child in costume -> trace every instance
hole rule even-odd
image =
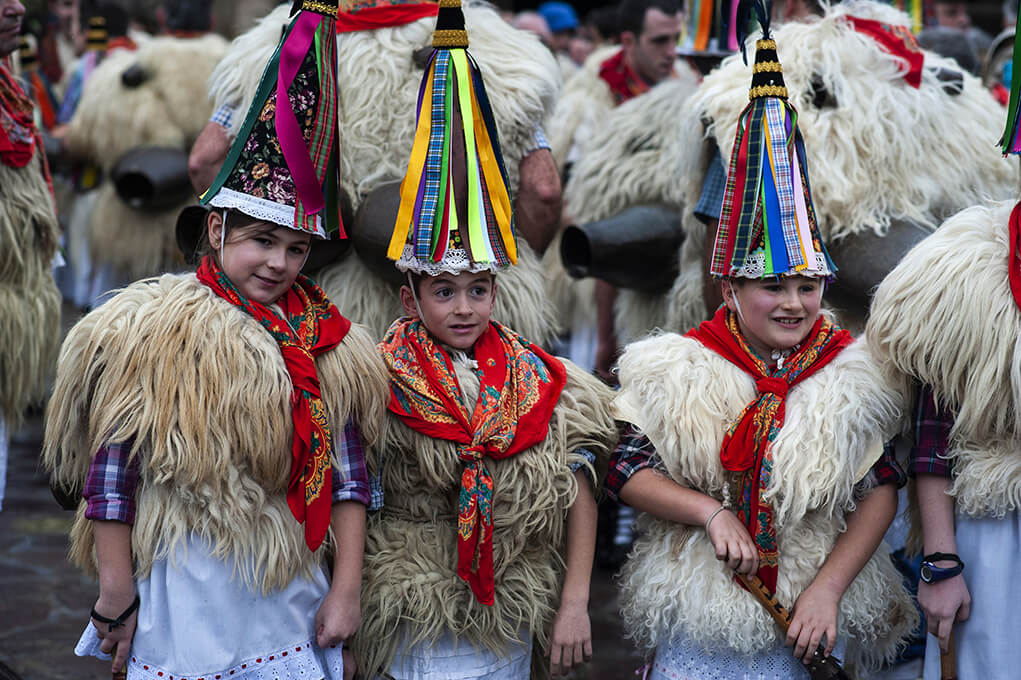
[[[376,441],[383,415],[387,377],[367,331],[345,320],[318,286],[299,274],[315,234],[323,234],[331,216],[310,207],[316,191],[304,194],[278,154],[281,109],[273,93],[251,110],[221,191],[207,199],[216,208],[206,219],[206,252],[195,274],[168,275],[134,283],[76,324],[64,342],[46,428],[44,459],[60,483],[85,489],[71,535],[71,558],[84,569],[99,574],[100,594],[78,648],[79,654],[114,655],[113,671],[126,667],[127,678],[343,678],[342,642],[357,629],[366,504],[370,498],[363,447]],[[283,89],[297,112],[299,139],[311,137],[319,109],[330,104],[312,51]],[[325,168],[317,168],[319,187],[336,181]],[[332,584],[323,570],[327,551],[334,555]]]
[[[467,39],[459,7],[440,6],[431,64],[424,80],[418,139],[438,153],[428,163],[416,164],[426,150],[416,145],[402,191],[402,208],[388,251],[409,280],[400,292],[406,316],[393,323],[378,348],[390,373],[390,402],[385,438],[368,467],[381,486],[384,507],[368,521],[362,604],[364,617],[353,647],[357,661],[369,678],[475,678],[518,680],[556,673],[590,658],[592,649],[587,604],[595,537],[594,473],[603,466],[616,435],[607,388],[571,363],[555,358],[490,317],[497,287],[495,274],[516,261],[509,205],[499,149],[482,82],[465,50]]]
[[[908,544],[922,551],[917,599],[926,617],[927,637],[923,678],[930,680],[948,676],[941,675],[941,654],[954,646],[957,678],[1000,678],[1016,676],[1010,665],[1017,651],[1021,623],[1021,586],[1016,558],[1021,552],[1021,414],[1019,407],[1018,351],[1021,334],[1021,204],[1004,202],[973,206],[954,215],[904,257],[877,289],[866,331],[875,359],[897,379],[914,386],[915,408],[910,426],[915,436],[908,471],[912,478],[911,532]],[[1013,77],[1007,126],[1001,142],[1003,154],[1021,154],[1017,107],[1021,90],[1021,53],[1016,42],[1013,55]]]
[[[914,609],[880,541],[896,510],[896,484],[904,477],[885,442],[895,431],[902,411],[898,392],[885,384],[863,347],[819,310],[824,286],[836,269],[818,235],[795,112],[787,102],[775,44],[768,36],[768,14],[760,6],[763,38],[759,40],[749,105],[738,129],[712,264],[726,303],[713,318],[683,336],[667,333],[628,345],[619,363],[621,390],[614,403],[619,418],[633,425],[615,454],[607,484],[609,492],[644,512],[644,529],[622,573],[624,626],[654,658],[649,678],[808,678],[806,668],[821,642],[827,655],[842,646],[858,670],[893,656],[902,637],[913,629]],[[735,572],[757,576],[793,614],[786,637],[756,598],[735,580]]]

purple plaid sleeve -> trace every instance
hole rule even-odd
[[[136,509],[134,496],[138,478],[138,458],[128,460],[133,441],[129,441],[120,443],[107,444],[100,448],[90,464],[83,495],[87,503],[85,517],[90,520],[117,521],[133,525]]]
[[[332,469],[332,502],[355,501],[370,506],[370,490],[363,446],[357,422],[352,418],[347,421],[339,437],[335,440],[336,461]]]
[[[657,466],[657,458],[654,446],[648,438],[633,426],[629,426],[623,435],[611,458],[608,472],[604,484],[604,488],[609,496],[615,501],[620,502],[619,493],[623,487],[635,473],[642,469]]]
[[[908,473],[913,476],[919,474],[929,474],[946,477],[950,477],[952,472],[952,461],[945,457],[949,447],[950,433],[954,423],[953,413],[947,409],[942,409],[936,404],[931,386],[923,385],[919,390],[914,415],[914,444],[910,452]]]

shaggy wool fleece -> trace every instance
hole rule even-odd
[[[42,400],[54,365],[59,344],[60,296],[53,279],[51,267],[57,248],[59,233],[53,200],[43,176],[39,156],[35,156],[25,168],[14,168],[0,164],[0,409],[13,427],[18,425],[28,404]]]
[[[137,519],[131,531],[137,576],[146,577],[156,559],[176,557],[190,535],[208,540],[216,556],[231,562],[246,586],[266,592],[283,587],[299,574],[312,575],[327,546],[314,555],[305,546],[303,530],[290,513],[285,497],[290,470],[292,385],[276,340],[257,322],[189,275],[169,275],[133,284],[73,326],[61,350],[56,383],[47,414],[43,462],[64,488],[81,489],[93,454],[106,442],[133,441],[132,455],[139,457],[141,467]],[[354,418],[368,447],[376,446],[385,408],[387,375],[367,331],[355,324],[338,347],[315,360],[332,429],[339,433],[349,418]],[[84,570],[95,573],[92,522],[85,519],[82,502],[72,532],[71,559]]]
[[[875,359],[897,377],[907,376],[932,387],[937,401],[953,410],[956,416],[948,455],[954,459],[954,481],[951,492],[956,498],[956,510],[970,515],[999,517],[1021,506],[1021,404],[1021,311],[1011,292],[1008,279],[1009,221],[1014,201],[976,206],[959,212],[909,252],[877,289],[866,331]]]
[[[773,472],[764,497],[774,508],[780,560],[776,592],[778,599],[791,605],[815,577],[845,525],[845,514],[854,508],[854,488],[881,454],[883,443],[896,431],[903,413],[902,393],[887,383],[860,341],[841,352],[831,363],[793,388],[787,399],[785,422],[772,446]],[[668,475],[681,484],[726,502],[733,495],[732,482],[720,464],[719,451],[725,432],[756,395],[753,378],[694,339],[666,333],[628,346],[620,361],[621,392],[615,401],[618,417],[636,425],[651,439]],[[778,628],[755,599],[735,584],[727,568],[716,559],[712,543],[703,529],[645,518],[644,529],[622,574],[624,628],[648,651],[682,633],[708,649],[721,644],[746,655],[764,651],[780,641]],[[892,658],[917,621],[912,603],[882,544],[847,590],[840,604],[839,635],[857,640],[856,661],[869,667]]]
[[[582,446],[597,455],[596,474],[600,478],[617,434],[609,408],[612,394],[605,385],[565,360],[568,378],[550,422],[545,441],[508,459],[486,462],[494,480],[493,530],[496,589],[494,606],[481,605],[457,574],[457,501],[463,467],[452,442],[428,438],[389,415],[385,443],[370,460],[370,469],[380,473],[385,496],[385,509],[370,519],[366,547],[362,600],[363,618],[353,646],[360,669],[388,669],[402,638],[395,632],[403,625],[409,632],[408,645],[435,638],[449,630],[461,643],[486,647],[498,653],[525,628],[535,637],[537,648],[546,649],[548,628],[557,606],[562,577],[566,514],[577,493],[577,482],[568,465],[585,460],[575,453]],[[458,380],[467,404],[476,402],[480,382],[463,357],[454,359]],[[536,666],[533,677],[543,677],[542,670]]]

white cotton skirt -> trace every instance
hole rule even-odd
[[[476,648],[469,643],[456,641],[450,632],[444,634],[434,643],[423,641],[411,647],[401,646],[388,674],[396,680],[528,680],[530,676],[531,650],[531,638],[526,631],[521,633],[521,638],[528,641],[509,645],[502,655],[485,648]]]
[[[1021,570],[1017,563],[1021,552],[1021,512],[1014,510],[1001,519],[968,517],[960,514],[956,516],[956,538],[959,556],[965,564],[963,575],[971,596],[970,618],[954,626],[955,646],[958,678],[966,679],[993,680],[1018,677],[1018,671],[1010,665],[1021,644]],[[940,656],[937,638],[929,634],[927,638],[924,673],[925,680],[940,680]]]
[[[808,680],[809,675],[803,663],[794,657],[791,648],[780,644],[767,652],[754,655],[744,655],[726,648],[708,650],[680,634],[668,644],[658,647],[646,680]],[[844,645],[838,642],[833,655],[842,660]]]
[[[299,578],[280,591],[264,596],[259,589],[253,592],[233,576],[233,566],[211,555],[206,543],[192,537],[185,550],[179,550],[176,564],[164,559],[156,562],[149,577],[136,584],[141,602],[127,670],[127,680],[343,680],[342,648],[319,649],[315,644],[315,615],[329,588],[324,574],[317,574],[314,580]],[[99,655],[97,633],[90,622],[75,651],[80,655]]]

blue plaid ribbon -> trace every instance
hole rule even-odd
[[[424,261],[432,257],[432,235],[436,222],[436,209],[441,189],[440,184],[444,147],[447,91],[447,79],[450,60],[449,50],[440,50],[436,53],[431,106],[431,125],[424,180],[425,185],[420,211],[415,220],[415,252],[418,259]]]

